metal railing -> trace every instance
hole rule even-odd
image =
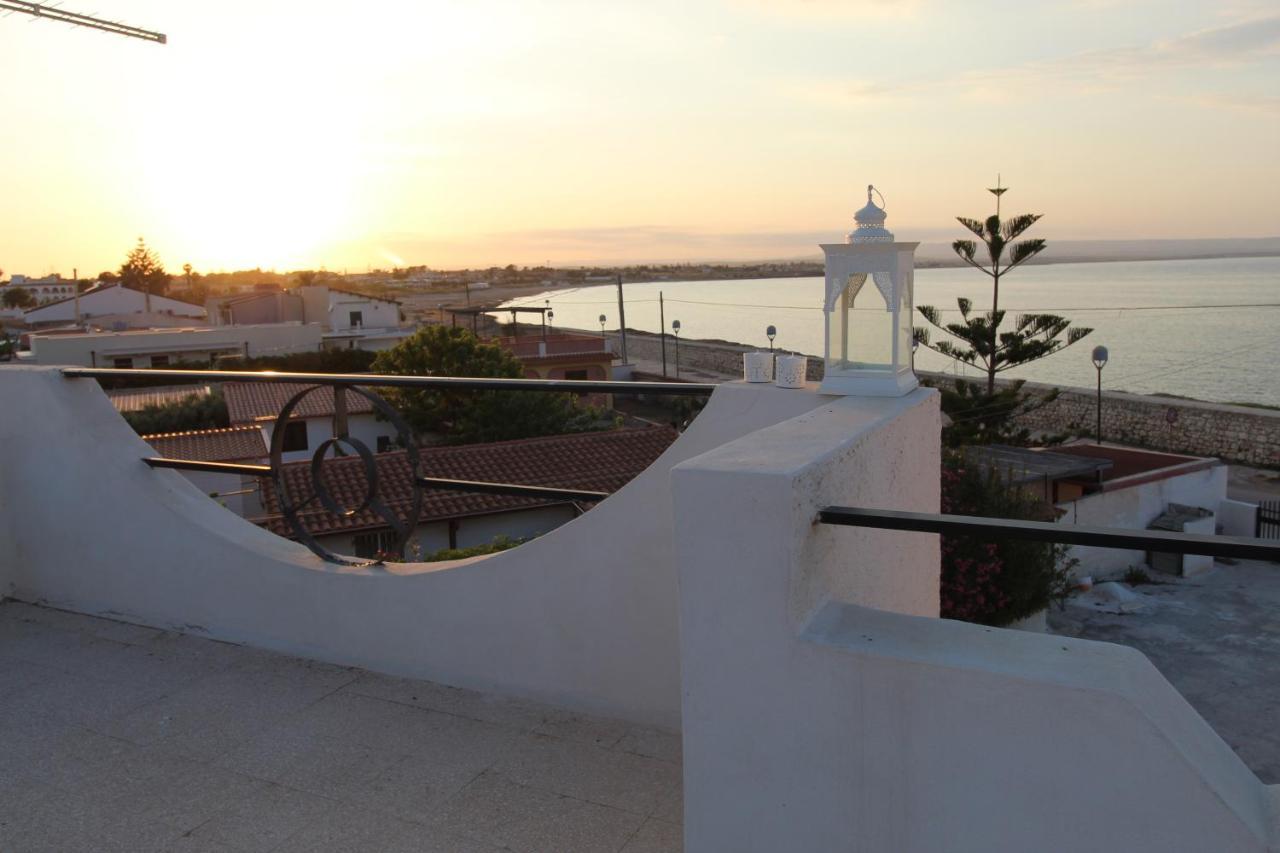
[[[283,405],[272,425],[269,466],[179,459],[156,456],[141,459],[150,467],[270,478],[283,516],[295,538],[324,560],[344,565],[364,566],[382,563],[382,559],[364,560],[333,553],[318,542],[301,520],[315,502],[339,518],[351,518],[370,509],[395,533],[395,543],[389,551],[402,557],[421,515],[424,488],[573,502],[597,502],[609,496],[608,492],[431,477],[419,473],[420,453],[412,430],[397,411],[369,388],[387,387],[422,390],[533,392],[583,394],[708,396],[716,389],[715,384],[571,380],[551,380],[367,374],[328,374],[266,371],[180,370],[69,367],[61,370],[65,378],[179,380],[226,382],[286,383],[306,385]],[[379,497],[376,456],[363,441],[349,434],[347,394],[365,398],[377,414],[395,427],[398,447],[405,451],[413,474],[411,499],[403,512],[395,512]],[[334,388],[333,437],[322,442],[312,455],[310,465],[310,494],[296,496],[284,471],[285,426],[302,399],[323,386]],[[349,448],[362,463],[366,493],[356,506],[341,506],[334,497],[326,480],[324,462],[329,449]]]
[[[1280,561],[1280,543],[1268,544],[1263,540],[1238,537],[1075,525],[1065,525],[1027,520],[831,506],[820,510],[817,520],[821,523],[868,528],[971,536],[986,539],[1021,539],[1066,544],[1243,559]]]

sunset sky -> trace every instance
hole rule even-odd
[[[116,266],[141,234],[171,270],[321,267],[354,271],[373,266],[797,257],[848,230],[869,181],[883,188],[892,227],[903,240],[958,236],[951,217],[989,212],[988,186],[1003,172],[1009,210],[1046,213],[1038,235],[1055,239],[1268,236],[1280,234],[1280,29],[1276,2],[1002,2],[713,0],[388,2],[363,5],[239,0],[199,3],[152,0],[66,0],[63,7],[167,33],[164,46],[16,15],[0,18],[0,113],[4,119],[0,268],[8,274],[91,273]]]

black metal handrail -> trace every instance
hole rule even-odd
[[[250,464],[218,462],[198,460],[179,459],[164,457],[144,457],[142,461],[152,468],[161,468],[235,474],[244,474],[256,476],[270,475],[272,471],[271,466]]]
[[[405,376],[381,374],[339,374],[291,372],[122,368],[90,368],[68,367],[61,370],[67,378],[142,378],[168,381],[186,379],[207,381],[292,383],[346,386],[414,388],[423,389],[529,391],[573,393],[644,394],[702,396],[711,394],[718,385],[706,383],[524,379],[434,376]]]
[[[819,511],[817,520],[822,523],[867,528],[973,536],[991,539],[1021,539],[1100,547],[1233,558],[1280,561],[1280,543],[1268,544],[1250,538],[1078,525],[1064,525],[1026,520],[890,510],[830,506]]]

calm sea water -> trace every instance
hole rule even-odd
[[[1105,388],[1143,393],[1165,393],[1216,401],[1280,405],[1280,258],[1235,259],[1042,265],[1021,268],[1002,281],[1001,305],[1012,314],[1025,310],[1059,313],[1095,331],[1075,346],[1007,375],[1069,386],[1093,386],[1097,379],[1089,354],[1098,343],[1108,347],[1111,359],[1102,376]],[[654,332],[659,330],[659,291],[664,295],[666,323],[679,319],[682,337],[729,340],[767,348],[766,326],[776,325],[778,348],[816,354],[823,352],[822,281],[817,278],[625,284],[627,326]],[[599,329],[598,315],[607,315],[606,329],[617,327],[616,289],[611,284],[547,293],[511,301],[511,305],[540,305],[549,298],[557,327]],[[915,305],[936,305],[957,319],[956,297],[969,296],[978,310],[991,305],[990,280],[972,269],[917,269]],[[916,367],[973,376],[976,372],[921,347]]]

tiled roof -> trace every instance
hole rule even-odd
[[[678,436],[670,427],[641,427],[590,433],[581,433],[493,443],[420,449],[423,476],[596,491],[615,492],[654,462]],[[550,499],[505,496],[426,489],[420,519],[426,521],[495,513],[559,503]],[[411,501],[413,473],[404,450],[376,455],[379,495],[392,511],[403,513]],[[349,457],[325,462],[325,480],[335,500],[345,506],[358,506],[365,494],[365,478],[359,458]],[[367,510],[349,518],[339,518],[321,510],[304,515],[308,529],[316,535],[387,527],[375,513]],[[289,535],[272,482],[262,479],[262,501],[268,515],[262,525],[281,535]],[[285,464],[283,474],[293,495],[311,494],[310,461]]]
[[[223,385],[223,395],[226,401],[231,424],[252,423],[263,418],[275,418],[291,397],[309,386],[302,383],[238,382],[228,382]],[[321,386],[302,399],[294,410],[293,417],[307,418],[332,417],[334,413],[334,390],[332,386]],[[374,409],[370,401],[357,393],[348,393],[346,397],[348,414],[372,413]]]
[[[212,392],[209,385],[179,385],[158,387],[111,389],[105,392],[117,410],[121,412],[131,412],[138,411],[148,406],[163,406],[181,402],[191,396],[205,397]]]
[[[141,437],[162,457],[189,460],[226,462],[264,459],[269,455],[261,428],[254,426],[234,426],[226,428],[146,435]]]

